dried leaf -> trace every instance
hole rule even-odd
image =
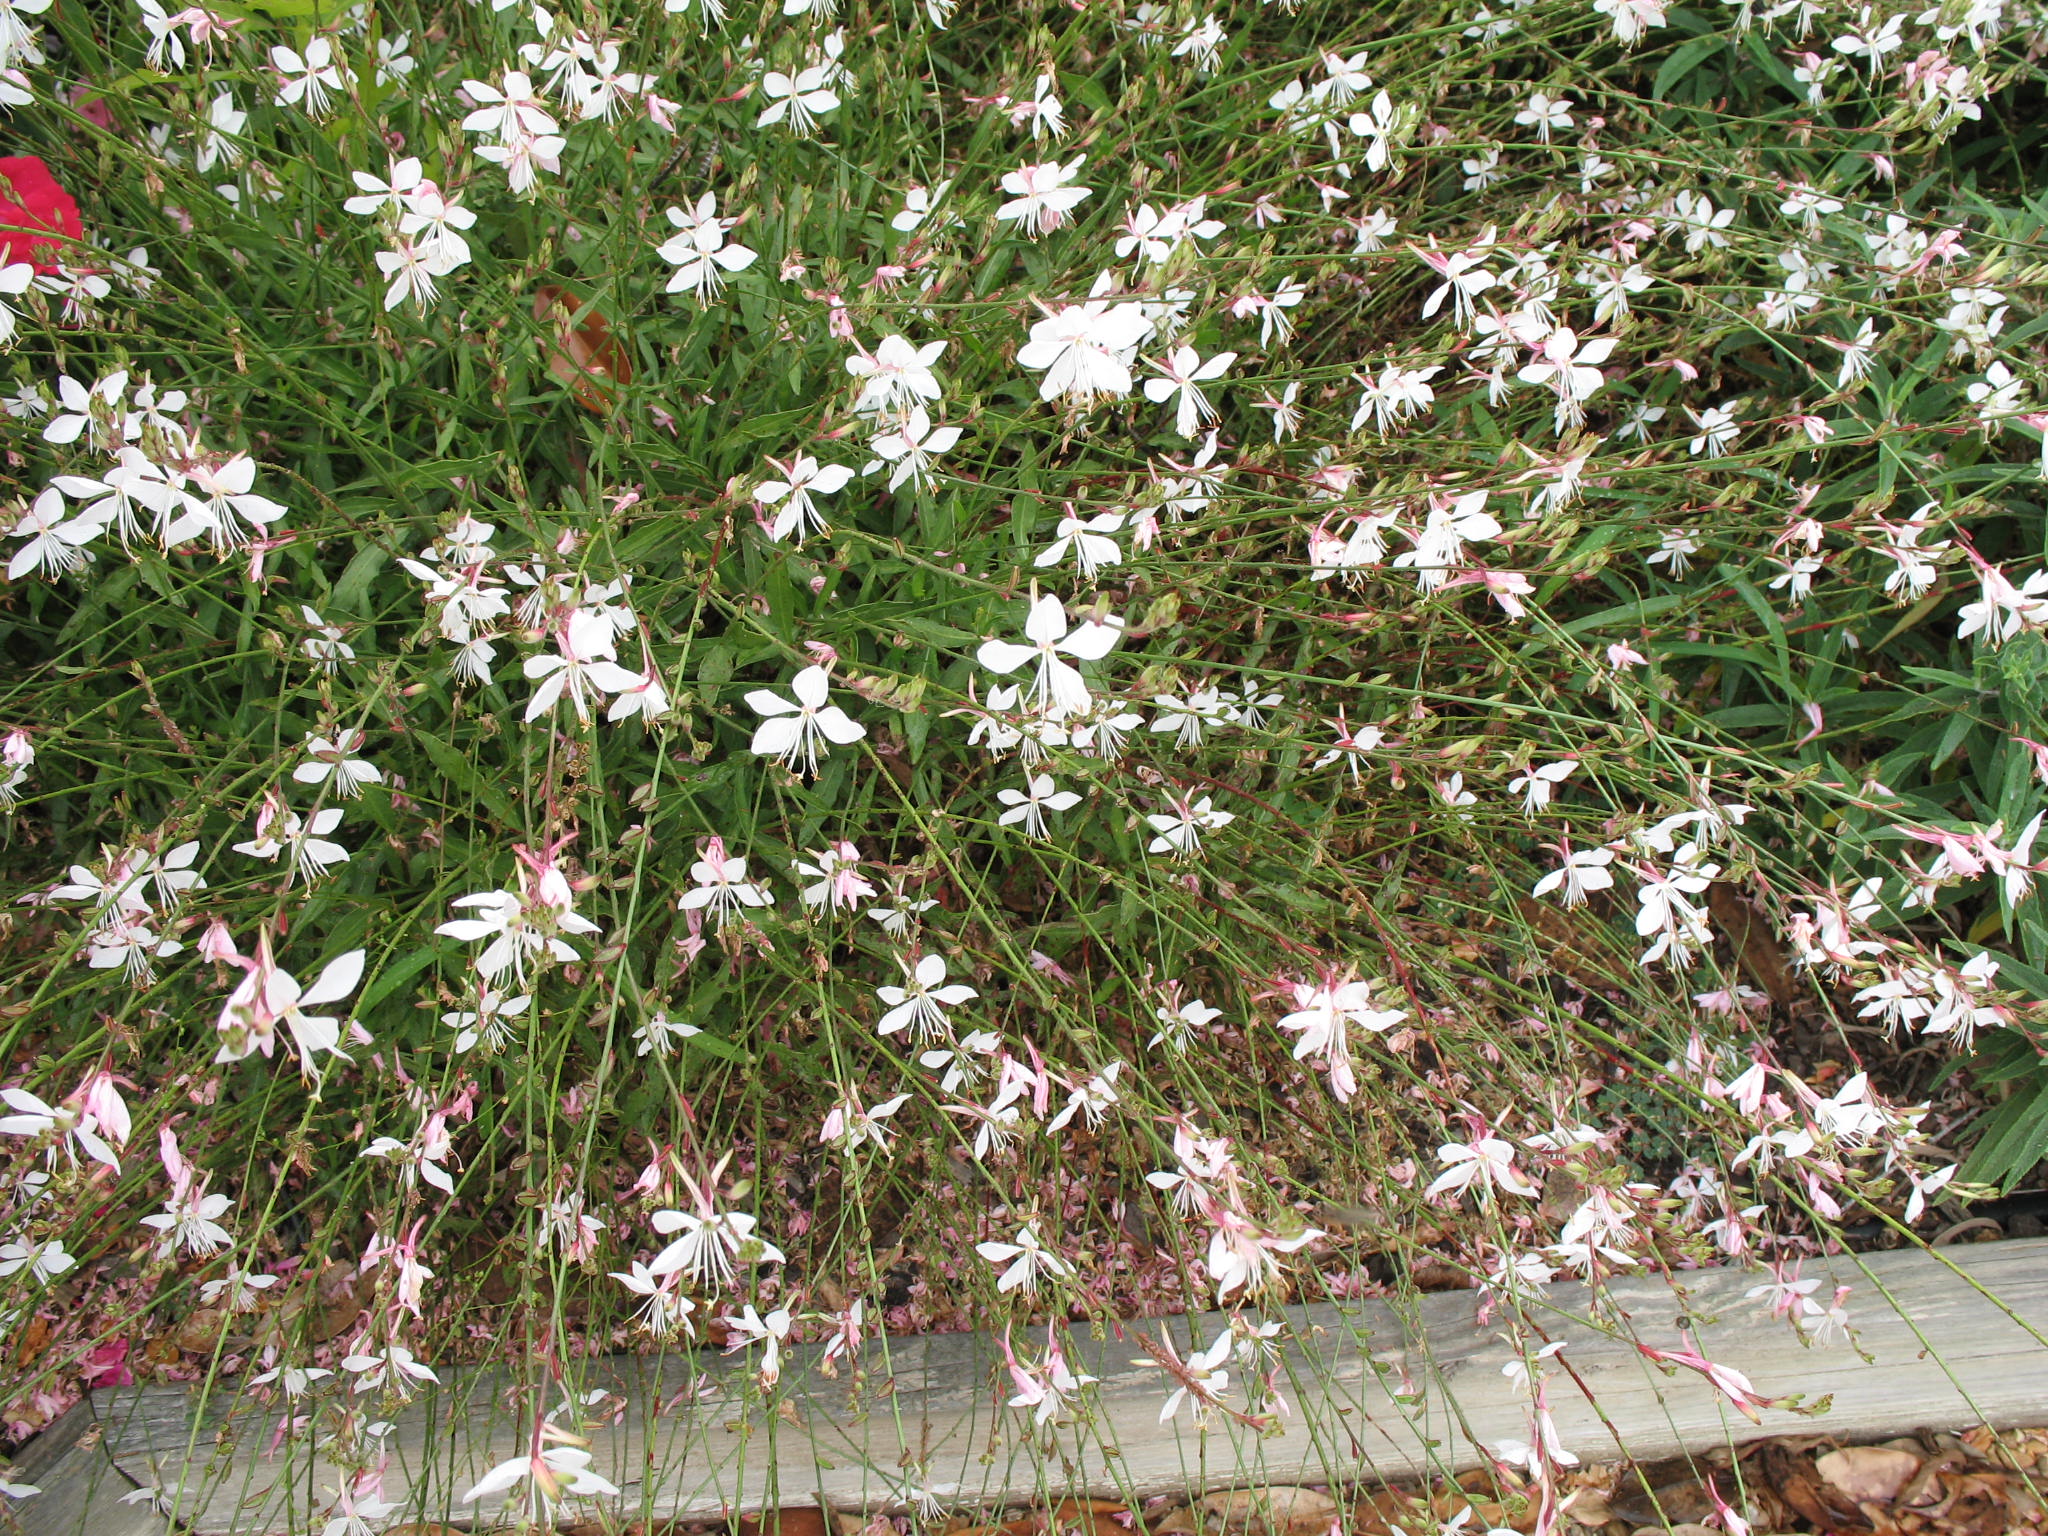
[[[210,1352],[220,1340],[222,1329],[229,1314],[220,1306],[201,1306],[188,1313],[177,1326],[172,1336],[181,1350],[198,1353]]]
[[[1816,1474],[1810,1456],[1787,1450],[1782,1443],[1773,1442],[1761,1447],[1754,1460],[1765,1484],[1794,1511],[1817,1528],[1844,1536],[1869,1536],[1877,1529],[1873,1523],[1835,1496]]]
[[[1790,1007],[1798,992],[1786,966],[1782,949],[1761,915],[1729,883],[1713,882],[1707,889],[1708,909],[1712,921],[1729,942],[1741,966],[1781,1010]]]
[[[1045,1528],[1054,1536],[1065,1536],[1078,1532],[1080,1536],[1131,1536],[1133,1526],[1115,1518],[1129,1515],[1128,1506],[1116,1501],[1064,1499],[1055,1506],[1051,1520]]]
[[[1227,1532],[1245,1532],[1255,1536],[1308,1536],[1314,1532],[1328,1530],[1335,1519],[1340,1505],[1327,1494],[1303,1487],[1282,1486],[1258,1490],[1244,1490],[1208,1495],[1201,1503],[1206,1512],[1222,1521]]]
[[[824,1512],[814,1506],[794,1506],[742,1516],[738,1523],[738,1536],[828,1536]]]
[[[1862,1446],[1832,1450],[1815,1461],[1815,1471],[1825,1483],[1854,1503],[1872,1501],[1890,1503],[1919,1472],[1925,1458],[1909,1451]]]
[[[584,307],[584,300],[571,289],[546,284],[535,290],[533,311],[536,320],[553,325],[553,341],[547,359],[550,374],[567,387],[582,406],[600,415],[609,413],[617,386],[631,382],[632,363],[602,314]]]
[[[24,1369],[31,1367],[40,1357],[51,1336],[53,1330],[48,1320],[40,1316],[32,1316],[15,1339],[13,1351],[17,1367]]]
[[[1593,1488],[1581,1488],[1565,1502],[1564,1511],[1576,1524],[1597,1530],[1615,1517],[1605,1495]]]

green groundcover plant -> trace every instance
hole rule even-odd
[[[768,1389],[788,1341],[1230,1308],[1160,1386],[1169,1413],[1277,1413],[1261,1307],[1406,1284],[1425,1260],[1515,1312],[1554,1279],[1742,1261],[1808,1334],[1848,1321],[1796,1266],[1853,1220],[1905,1231],[1958,1189],[2019,1179],[2048,1147],[2048,1076],[2034,1044],[2048,958],[2036,843],[2048,801],[2043,11],[2031,1],[1400,0],[1386,5],[796,0],[618,5],[0,0],[7,551],[0,706],[6,819],[4,1300],[19,1437],[93,1384],[215,1377],[303,1404],[296,1432],[368,1448],[332,1519],[387,1517],[365,1422],[456,1360],[520,1358],[541,1415],[579,1352],[709,1340],[750,1352]],[[560,1447],[471,1490],[541,1514],[610,1485]],[[1896,1062],[1923,1040],[1999,1103],[1987,1119],[1930,1121]],[[1088,1408],[1054,1335],[1002,1388],[1039,1425]],[[1522,1475],[1545,1485],[1569,1454],[1547,1433],[1537,1370]]]

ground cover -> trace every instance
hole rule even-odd
[[[2046,789],[2041,14],[2032,4],[1060,5],[803,0],[747,7],[124,5],[0,2],[7,466],[5,933],[8,1433],[26,1439],[87,1388],[145,1378],[255,1381],[355,1461],[332,1518],[379,1516],[377,1413],[452,1363],[527,1362],[534,1455],[477,1496],[539,1517],[599,1482],[548,1436],[584,1356],[659,1345],[747,1350],[770,1394],[789,1341],[923,1331],[1238,1309],[1233,1334],[1176,1341],[1161,1406],[1252,1421],[1275,1410],[1260,1334],[1274,1302],[1475,1286],[1511,1320],[1550,1279],[1746,1262],[1809,1331],[1839,1330],[1856,1304],[1800,1278],[1803,1256],[1952,1228],[1973,1196],[2023,1190],[2048,1143],[2048,924],[2033,877]],[[1051,1422],[1088,1402],[1057,1343],[1013,1361],[1015,1411]],[[1557,1473],[1534,1357],[1527,1475]]]

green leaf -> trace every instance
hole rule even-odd
[[[429,945],[412,950],[394,963],[381,970],[361,994],[356,1007],[357,1013],[366,1013],[421,971],[432,965],[437,958],[437,951]]]
[[[1667,101],[1673,87],[1727,45],[1719,34],[1710,34],[1691,39],[1674,50],[1658,70],[1651,92],[1652,100]]]
[[[495,782],[478,772],[474,763],[445,740],[427,731],[415,728],[410,734],[420,745],[434,765],[460,790],[487,806],[508,832],[523,828],[523,819],[513,802]]]
[[[329,602],[334,609],[364,617],[371,616],[368,595],[371,584],[390,559],[387,550],[375,544],[370,544],[357,551],[330,593]]]
[[[1983,1119],[1980,1138],[1959,1172],[1963,1182],[1995,1184],[2008,1190],[2048,1154],[2048,1063],[2036,1061],[2033,1071],[2012,1096]]]

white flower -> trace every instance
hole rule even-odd
[[[650,1220],[658,1234],[682,1233],[647,1266],[650,1274],[659,1277],[682,1271],[698,1284],[722,1285],[732,1279],[734,1261],[750,1265],[787,1262],[782,1251],[755,1233],[757,1219],[750,1214],[711,1209],[707,1211],[657,1210]]]
[[[1174,1009],[1163,1007],[1155,1008],[1155,1016],[1163,1027],[1146,1042],[1175,1054],[1186,1051],[1195,1031],[1206,1029],[1223,1011],[1207,1004],[1202,999],[1194,999]]]
[[[1087,714],[1093,700],[1080,670],[1062,657],[1083,661],[1099,661],[1115,644],[1122,627],[1120,620],[1088,621],[1070,627],[1062,601],[1054,594],[1034,595],[1024,628],[1027,644],[990,639],[977,648],[977,662],[988,671],[1004,676],[1035,659],[1038,664],[1028,701],[1045,719],[1057,721]]]
[[[706,305],[723,289],[723,274],[747,269],[758,258],[755,250],[726,240],[727,233],[739,222],[738,217],[717,217],[715,194],[707,192],[693,205],[667,208],[665,217],[680,231],[657,248],[657,255],[676,267],[665,290],[669,293],[693,292],[701,306]]]
[[[911,1096],[905,1092],[868,1107],[862,1107],[851,1095],[833,1107],[822,1124],[819,1138],[821,1142],[836,1146],[842,1153],[850,1156],[866,1145],[886,1153],[891,1145],[894,1133],[882,1122],[899,1111]]]
[[[912,233],[927,219],[952,184],[948,181],[943,181],[929,189],[914,184],[905,191],[905,207],[891,218],[891,228],[900,233]]]
[[[1233,1353],[1234,1339],[1231,1330],[1225,1327],[1208,1348],[1190,1355],[1183,1364],[1186,1380],[1179,1380],[1162,1407],[1158,1422],[1164,1424],[1171,1420],[1185,1401],[1193,1400],[1198,1421],[1228,1387],[1230,1377],[1226,1365]]]
[[[792,77],[780,71],[769,71],[761,79],[761,93],[769,103],[756,118],[756,127],[765,127],[787,120],[793,133],[807,137],[816,131],[816,117],[834,110],[841,104],[839,96],[827,87],[832,73],[827,65],[818,65],[804,70]]]
[[[1468,1144],[1446,1143],[1440,1148],[1439,1159],[1446,1169],[1425,1191],[1426,1199],[1449,1193],[1458,1193],[1477,1184],[1482,1200],[1494,1189],[1526,1197],[1534,1197],[1540,1192],[1514,1165],[1515,1148],[1511,1143],[1495,1137],[1480,1137]]]
[[[506,71],[502,89],[480,80],[464,80],[463,92],[480,104],[462,119],[461,128],[472,133],[495,135],[501,148],[558,132],[558,124],[545,105],[526,71]]]
[[[610,1277],[618,1280],[625,1289],[643,1299],[635,1319],[643,1329],[658,1339],[668,1339],[679,1331],[695,1335],[688,1319],[697,1305],[664,1277],[656,1276],[645,1264],[635,1260],[627,1272],[610,1272]]]
[[[351,950],[328,963],[310,985],[304,987],[291,975],[275,966],[266,932],[246,975],[225,1001],[215,1027],[224,1040],[214,1060],[224,1063],[242,1060],[257,1050],[270,1057],[279,1024],[285,1026],[308,1072],[317,1053],[326,1052],[349,1060],[341,1048],[343,1021],[339,1016],[307,1011],[342,1001],[355,991],[364,970],[365,951]]]
[[[562,933],[585,935],[599,932],[599,925],[561,906],[537,899],[529,903],[512,891],[498,890],[471,894],[454,900],[450,905],[478,913],[475,917],[453,919],[436,927],[435,933],[468,943],[489,941],[473,963],[481,976],[492,981],[509,969],[522,981],[528,961],[544,955],[567,964],[580,958],[575,949],[558,935]]]
[[[1093,580],[1099,568],[1121,563],[1121,546],[1110,535],[1120,531],[1126,523],[1126,515],[1118,512],[1103,513],[1086,520],[1076,517],[1070,504],[1057,526],[1055,541],[1035,558],[1034,566],[1047,569],[1065,558],[1071,550],[1083,580]]]
[[[1157,404],[1176,399],[1176,430],[1182,437],[1195,438],[1201,425],[1217,419],[1216,411],[1198,386],[1202,383],[1222,377],[1236,360],[1237,353],[1223,352],[1203,361],[1193,347],[1182,345],[1155,365],[1163,376],[1147,380],[1143,387],[1146,398]]]
[[[998,791],[997,799],[1008,808],[998,816],[998,825],[1022,825],[1026,835],[1035,839],[1048,836],[1044,815],[1047,810],[1064,811],[1079,803],[1081,797],[1074,791],[1057,791],[1054,779],[1049,775],[1037,775],[1027,779],[1027,788],[1023,792],[1006,788]]]
[[[194,170],[203,175],[211,171],[217,163],[236,165],[242,160],[242,149],[232,141],[246,128],[248,113],[237,108],[231,94],[224,91],[212,100],[208,111],[206,128],[199,136],[194,148]]]
[[[1688,444],[1689,455],[1697,456],[1704,452],[1711,458],[1722,456],[1735,442],[1742,428],[1735,418],[1732,401],[1710,407],[1704,412],[1696,412],[1688,407],[1687,411],[1699,432]]]
[[[1296,1008],[1277,1022],[1280,1030],[1300,1033],[1293,1055],[1297,1061],[1321,1055],[1329,1073],[1332,1092],[1340,1102],[1347,1102],[1357,1088],[1349,1041],[1349,1030],[1353,1025],[1380,1034],[1407,1018],[1406,1010],[1377,1008],[1370,979],[1320,984],[1297,983],[1293,989]]]
[[[740,909],[773,905],[774,898],[764,885],[747,880],[746,860],[742,857],[728,857],[722,839],[714,837],[707,840],[703,858],[693,863],[691,873],[697,885],[678,899],[679,910],[708,910],[721,928]]]
[[[1996,433],[2000,428],[2004,418],[2017,414],[2024,408],[2021,398],[2025,381],[2015,376],[2004,361],[1994,361],[1987,367],[1984,379],[1967,385],[1966,397],[1977,410],[1979,418],[1987,433]]]
[[[925,401],[938,401],[942,390],[932,366],[943,353],[948,343],[944,339],[917,346],[898,333],[882,337],[872,354],[857,353],[845,360],[846,371],[863,382],[854,408],[857,413],[868,414],[904,409]]]
[[[1069,212],[1092,192],[1089,188],[1071,185],[1087,159],[1082,154],[1064,165],[1056,161],[1026,165],[1001,177],[1001,186],[1013,199],[1000,206],[995,217],[1000,221],[1018,221],[1033,236],[1042,236],[1066,224]]]
[[[359,756],[364,738],[362,730],[350,728],[339,731],[333,741],[307,732],[305,747],[309,760],[297,766],[291,776],[296,783],[319,785],[332,781],[335,792],[346,798],[359,797],[363,784],[384,782],[381,770]]]
[[[1138,302],[1114,303],[1098,298],[1083,304],[1064,305],[1031,326],[1030,339],[1016,354],[1020,366],[1045,373],[1038,390],[1043,401],[1063,398],[1085,407],[1099,395],[1121,398],[1133,392],[1131,365],[1138,349],[1154,331],[1154,325]]]
[[[0,1277],[10,1276],[25,1269],[36,1282],[44,1284],[73,1267],[76,1261],[66,1250],[62,1241],[53,1239],[32,1245],[18,1241],[0,1244]]]
[[[912,406],[907,415],[891,427],[871,439],[870,448],[878,457],[863,467],[862,474],[874,474],[886,466],[890,468],[889,489],[895,491],[908,481],[921,488],[927,484],[933,458],[954,448],[962,435],[961,428],[950,426],[935,427],[922,404]]]
[[[343,813],[339,807],[327,807],[304,819],[291,811],[275,817],[277,831],[270,832],[272,812],[259,813],[257,837],[249,841],[232,845],[233,851],[274,862],[282,852],[291,851],[295,872],[309,881],[325,873],[330,866],[349,861],[349,850],[328,838],[340,825]]]
[[[666,1057],[672,1054],[678,1042],[703,1033],[698,1026],[670,1019],[665,1012],[657,1011],[635,1029],[632,1037],[637,1044],[636,1056],[643,1057],[651,1053]]]
[[[855,471],[845,465],[822,465],[808,454],[800,454],[788,464],[771,458],[767,461],[786,478],[764,481],[754,491],[754,499],[763,506],[781,506],[769,527],[769,537],[777,542],[794,535],[800,548],[807,532],[822,533],[828,531],[812,497],[835,493],[849,482]]]
[[[1509,791],[1524,795],[1525,813],[1533,815],[1541,811],[1551,803],[1556,786],[1577,769],[1580,764],[1574,758],[1532,768],[1509,782]]]
[[[492,1494],[506,1492],[531,1478],[533,1485],[533,1499],[538,1511],[550,1511],[563,1494],[581,1497],[620,1494],[620,1488],[589,1468],[594,1456],[589,1451],[562,1445],[550,1445],[537,1455],[516,1457],[494,1466],[458,1501],[467,1504]]]
[[[1006,1266],[998,1282],[999,1294],[1022,1288],[1028,1294],[1035,1293],[1041,1276],[1056,1279],[1073,1274],[1073,1264],[1043,1245],[1032,1224],[1028,1224],[1018,1232],[1015,1243],[983,1242],[976,1245],[976,1251],[993,1265]]]
[[[817,882],[799,889],[803,905],[829,912],[858,911],[862,903],[873,899],[876,894],[875,886],[859,873],[860,855],[856,845],[841,840],[822,850],[807,854],[806,858],[792,861],[793,870],[801,878]]]
[[[1532,94],[1525,105],[1515,116],[1514,120],[1518,125],[1535,127],[1539,141],[1545,143],[1551,142],[1553,131],[1568,131],[1572,125],[1571,107],[1575,104],[1571,99],[1551,96],[1539,91]]]
[[[1148,846],[1148,852],[1173,854],[1178,857],[1191,857],[1200,851],[1200,833],[1206,829],[1220,829],[1236,819],[1235,814],[1213,810],[1210,796],[1204,796],[1194,802],[1176,801],[1171,814],[1149,814],[1146,820],[1158,835]]]
[[[288,46],[276,45],[270,51],[271,62],[283,78],[276,97],[278,105],[299,105],[310,117],[324,117],[331,106],[330,93],[339,93],[346,88],[347,71],[344,63],[337,58],[331,40],[325,36],[315,36],[307,45],[303,55]]]
[[[748,705],[766,718],[756,730],[749,749],[756,755],[778,757],[789,770],[816,776],[820,740],[845,746],[866,736],[866,729],[835,705],[828,705],[829,675],[824,667],[815,665],[802,669],[791,681],[794,703],[766,689],[751,690],[744,696]]]
[[[944,1010],[979,996],[975,988],[959,983],[946,983],[947,966],[943,956],[928,953],[919,959],[914,968],[906,967],[908,986],[883,986],[876,989],[878,998],[889,1007],[876,1024],[878,1034],[889,1035],[913,1025],[920,1040],[946,1034],[949,1028]]]
[[[11,558],[7,568],[8,580],[18,580],[33,571],[50,576],[72,572],[96,558],[86,546],[106,531],[106,523],[88,512],[67,518],[65,500],[55,485],[44,490],[10,530],[13,536],[26,540]]]

